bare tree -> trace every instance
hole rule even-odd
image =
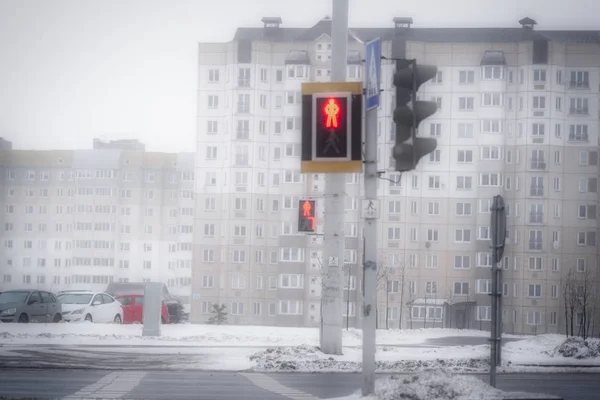
[[[582,337],[585,341],[590,335],[590,326],[593,318],[595,301],[595,283],[591,271],[586,271],[579,276],[575,281],[573,298],[576,303],[575,307],[577,311],[577,316],[581,315],[581,318],[577,317],[578,331],[578,335]]]
[[[575,302],[574,296],[573,296],[575,292],[573,288],[574,286],[574,277],[573,271],[574,270],[570,269],[565,277],[561,279],[561,288],[563,296],[564,307],[565,317],[565,333],[567,337],[575,335],[573,332],[574,328]]]
[[[389,278],[391,274],[391,268],[384,265],[380,263],[377,269],[377,293],[384,291],[386,298],[386,304],[389,294],[389,289],[388,284]],[[379,301],[377,301],[376,310],[376,329],[379,329]],[[387,304],[386,307],[385,313],[386,319],[386,330],[388,327],[388,317]]]

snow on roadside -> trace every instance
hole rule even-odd
[[[457,372],[478,372],[487,369],[488,361],[480,348],[474,350],[461,348],[433,349],[407,348],[384,348],[377,351],[376,369],[381,372],[408,372],[437,370],[441,369]],[[294,347],[270,348],[257,352],[250,356],[250,361],[254,362],[253,371],[289,371],[312,372],[357,372],[361,370],[362,349],[346,348],[343,355],[325,355],[315,346],[302,345]]]
[[[295,328],[260,326],[214,325],[195,325],[191,324],[173,325],[164,325],[161,329],[161,337],[157,338],[142,337],[142,325],[128,325],[77,323],[60,323],[58,324],[3,324],[0,330],[0,339],[3,343],[24,344],[30,343],[45,344],[82,345],[86,344],[169,345],[169,341],[181,346],[195,346],[202,345],[213,346],[217,344],[225,346],[278,346],[319,345],[319,328]],[[396,344],[409,345],[423,344],[427,339],[454,336],[481,337],[490,335],[482,331],[433,328],[433,329],[397,330],[378,330],[377,341],[379,345],[392,345]],[[362,342],[362,330],[351,329],[343,332],[343,346],[360,346]]]
[[[505,392],[494,388],[485,383],[481,379],[471,376],[452,375],[441,371],[421,373],[410,376],[395,376],[377,379],[375,383],[375,394],[364,398],[359,391],[349,396],[337,398],[329,400],[396,400],[400,399],[421,400],[500,400],[504,398]]]

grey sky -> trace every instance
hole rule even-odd
[[[196,43],[203,41],[229,41],[238,26],[260,26],[262,16],[281,16],[285,26],[310,26],[330,12],[332,0],[0,0],[0,135],[14,142],[15,147],[28,149],[89,148],[93,137],[105,135],[109,139],[130,137],[139,138],[153,151],[194,151],[195,140],[196,68]],[[600,0],[350,0],[350,22],[352,26],[392,26],[392,16],[410,16],[414,18],[416,27],[495,26],[518,26],[517,21],[526,16],[537,19],[539,29],[599,29]]]

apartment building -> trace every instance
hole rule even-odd
[[[378,189],[382,207],[378,239],[380,267],[378,326],[411,328],[428,326],[490,329],[490,207],[493,196],[501,193],[507,202],[509,228],[503,263],[503,331],[513,333],[563,332],[565,323],[562,285],[570,270],[578,282],[598,278],[598,152],[600,61],[599,31],[537,31],[535,21],[525,17],[517,28],[429,29],[413,28],[411,18],[395,18],[393,28],[350,28],[348,51],[348,80],[363,81],[364,42],[381,36],[385,57],[415,58],[421,63],[438,65],[438,75],[419,90],[419,97],[438,102],[438,111],[420,126],[419,134],[438,138],[438,149],[420,162],[416,171],[400,175],[394,172],[391,151],[394,144],[392,62],[383,60],[378,129],[378,163],[384,174]],[[324,175],[300,173],[300,83],[330,80],[331,20],[325,18],[310,28],[286,28],[280,18],[263,18],[263,28],[239,28],[230,43],[199,43],[199,63],[195,253],[192,277],[192,322],[207,321],[213,303],[226,304],[231,323],[297,326],[314,326],[320,322],[320,262],[323,238],[296,232],[298,199],[317,198],[317,229],[322,232]],[[347,175],[345,280],[346,320],[350,326],[360,326],[362,240],[359,207],[362,190],[362,175]]]
[[[0,246],[0,290],[33,287],[48,290],[83,289],[104,290],[110,282],[160,281],[168,284],[169,290],[189,304],[191,284],[194,172],[194,157],[192,153],[175,154],[144,152],[142,144],[136,141],[103,142],[94,140],[94,150],[75,150],[35,151],[0,149]]]

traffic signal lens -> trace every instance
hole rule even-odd
[[[299,205],[299,211],[298,232],[315,232],[315,200],[300,200]]]
[[[339,122],[340,110],[341,112],[339,101],[335,98],[328,98],[325,103],[322,110],[325,120],[324,124],[326,128],[330,129],[339,128]]]

